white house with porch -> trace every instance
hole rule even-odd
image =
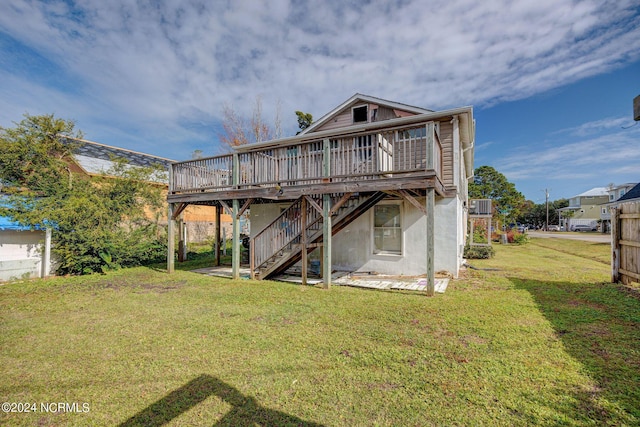
[[[239,278],[239,217],[248,211],[251,222],[249,269],[253,278],[262,279],[278,274],[295,265],[299,265],[304,281],[310,260],[317,259],[321,264],[321,271],[325,287],[330,287],[331,272],[337,269],[355,272],[374,272],[392,275],[427,276],[427,293],[433,294],[434,273],[442,271],[457,277],[462,262],[467,229],[468,180],[472,177],[475,124],[471,107],[434,111],[356,93],[296,136],[237,147],[232,154],[172,164],[168,198],[170,214],[175,219],[190,203],[220,206],[230,211],[234,220],[233,276]],[[168,271],[173,270],[173,227],[170,221]]]

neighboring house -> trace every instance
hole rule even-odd
[[[630,189],[622,196],[618,199],[617,199],[616,203],[636,202],[640,202],[640,183],[634,186]]]
[[[571,197],[569,201],[569,206],[558,210],[561,217],[561,226],[564,230],[571,231],[576,225],[581,225],[597,227],[599,220],[601,219],[602,205],[609,201],[609,196],[608,189],[604,187],[597,187],[578,195]]]
[[[28,278],[39,278],[49,276],[51,271],[51,230],[31,230],[27,227],[22,226],[5,217],[0,217],[0,281]]]
[[[609,198],[609,202],[615,202],[626,194],[638,184],[636,183],[627,183],[620,185],[610,185],[607,189],[608,194]]]
[[[157,184],[163,188],[163,198],[165,198],[168,185],[168,171],[173,160],[86,140],[73,138],[64,138],[63,142],[74,146],[73,157],[70,161],[70,169],[74,172],[83,174],[90,177],[106,176],[114,166],[116,159],[124,159],[129,167],[149,167],[159,169],[156,173],[152,174],[150,185]],[[182,214],[182,220],[186,229],[187,238],[189,242],[202,242],[213,238],[215,231],[215,222],[211,220],[215,215],[215,208],[210,206],[192,206]],[[221,225],[224,234],[231,236],[231,217],[225,213],[221,218]],[[166,224],[166,209],[164,209],[160,221]]]
[[[426,275],[431,285],[436,271],[445,271],[457,277],[463,259],[467,222],[468,180],[473,176],[473,152],[475,125],[471,106],[435,112],[357,93],[294,137],[237,147],[234,154],[174,163],[168,198],[171,211],[178,213],[190,204],[212,204],[231,207],[237,213],[251,212],[251,276],[259,280],[277,274],[298,263],[305,279],[308,256],[321,261],[325,286],[330,286],[330,271],[373,272],[392,275]],[[233,275],[238,278],[239,259],[235,245]],[[174,269],[170,257],[168,270]]]
[[[610,185],[607,189],[609,200],[608,198],[608,203],[603,204],[601,207],[601,213],[600,218],[602,221],[603,228],[603,232],[607,232],[610,231],[610,227],[611,213],[610,208],[617,206],[618,200],[623,197],[637,185],[636,183],[627,183],[620,185]]]

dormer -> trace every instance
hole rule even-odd
[[[301,133],[304,134],[308,133],[376,122],[403,117],[432,112],[431,110],[412,106],[361,94],[356,94],[315,122]]]

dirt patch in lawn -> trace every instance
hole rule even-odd
[[[115,278],[111,277],[103,281],[99,281],[90,285],[91,290],[111,289],[116,291],[127,290],[131,290],[135,292],[140,292],[144,293],[149,292],[164,293],[176,290],[181,288],[187,283],[184,280],[180,281],[169,280],[160,282],[149,282],[137,280],[133,280],[126,277],[119,277]]]

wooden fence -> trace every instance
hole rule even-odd
[[[621,203],[618,207],[612,209],[611,219],[612,229],[612,282],[621,282],[628,285],[632,282],[640,282],[640,202]]]

